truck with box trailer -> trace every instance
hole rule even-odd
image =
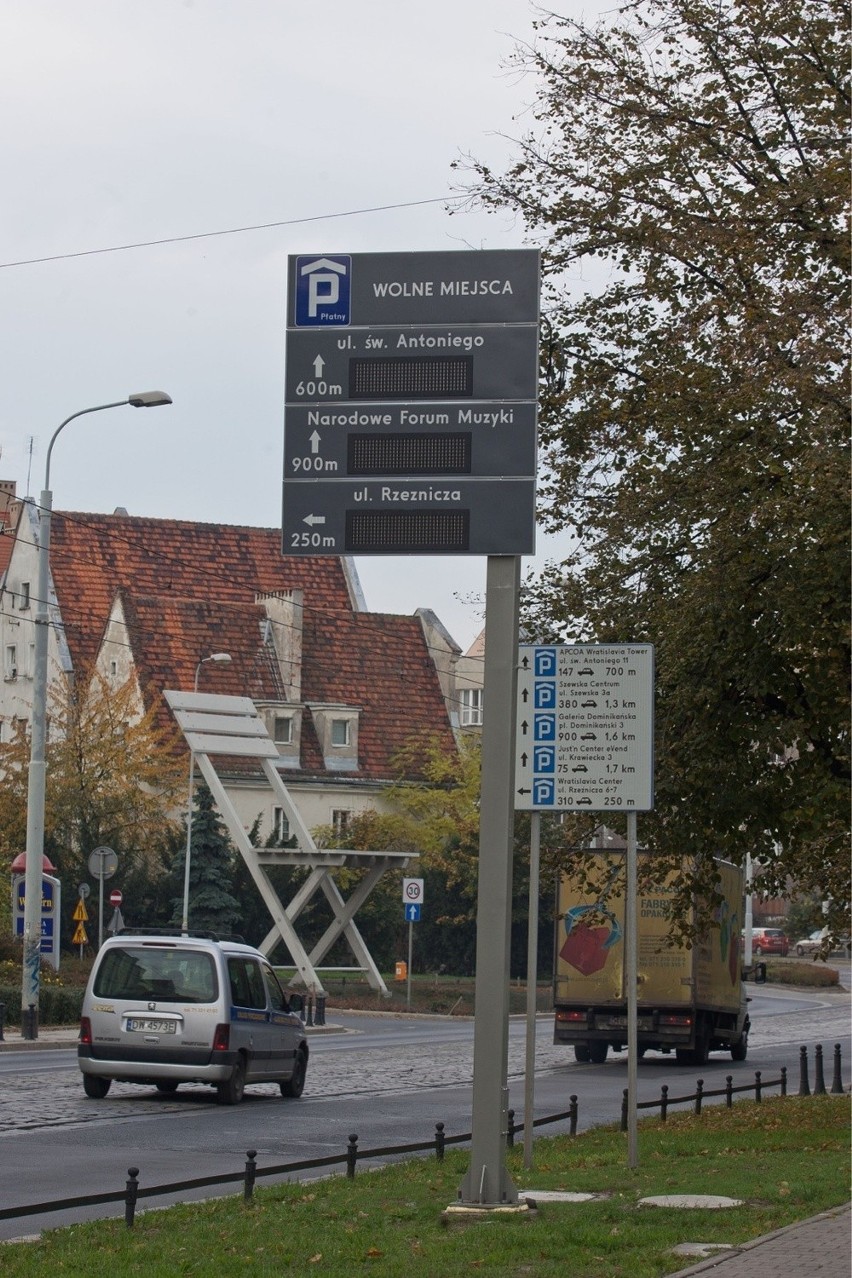
[[[746,1060],[750,1024],[741,964],[741,930],[743,918],[743,877],[740,868],[721,860],[718,864],[720,902],[712,905],[697,900],[693,908],[694,940],[670,944],[667,907],[673,892],[674,872],[637,893],[637,1048],[639,1057],[650,1049],[675,1054],[679,1064],[705,1064],[711,1051],[726,1050],[736,1062]],[[554,988],[554,1042],[572,1045],[578,1062],[603,1063],[609,1051],[626,1050],[628,1015],[625,975],[625,904],[626,854],[622,851],[602,852],[604,870],[602,890],[596,894],[586,888],[580,874],[564,873],[559,883]],[[643,871],[639,881],[648,882]]]

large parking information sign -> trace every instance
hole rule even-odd
[[[522,645],[519,654],[515,808],[544,811],[571,810],[640,812],[653,809],[653,732],[654,646],[644,644],[602,645]]]

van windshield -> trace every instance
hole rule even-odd
[[[204,952],[171,947],[128,946],[110,948],[96,972],[93,993],[100,998],[165,1002],[198,1003],[215,1001],[218,993],[216,970],[211,956]]]

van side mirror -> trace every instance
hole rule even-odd
[[[290,1012],[301,1013],[304,1007],[304,1000],[302,995],[297,993],[288,994],[288,1003]]]

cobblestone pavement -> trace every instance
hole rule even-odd
[[[430,1088],[435,1089],[471,1084],[473,1075],[473,1037],[452,1040],[392,1046],[359,1047],[357,1051],[323,1051],[314,1039],[305,1097],[331,1097],[390,1092],[422,1091],[424,1083],[424,1051],[428,1051]],[[77,1068],[21,1072],[4,1069],[0,1098],[0,1133],[79,1123],[103,1122],[129,1116],[123,1097],[133,1096],[133,1117],[186,1112],[186,1101],[159,1094],[149,1096],[133,1085],[113,1084],[108,1097],[94,1106],[85,1098]],[[767,1018],[752,1032],[751,1047],[790,1046],[788,1069],[791,1089],[798,1086],[798,1043],[813,1043],[818,1033],[823,1044],[827,1087],[831,1085],[831,1060],[834,1041],[843,1043],[844,1081],[849,1082],[849,998],[834,996],[816,1014],[814,1008]],[[569,1049],[549,1042],[549,1019],[539,1018],[536,1054],[536,1073],[563,1067],[574,1058]],[[517,1084],[524,1077],[525,1041],[523,1032],[510,1036],[508,1065],[510,1082]],[[253,1094],[279,1095],[276,1084],[253,1086]],[[198,1090],[198,1104],[215,1104],[215,1092]],[[657,1081],[640,1077],[640,1099],[644,1085],[653,1096]],[[0,1051],[0,1060],[6,1066],[14,1054]],[[724,1086],[723,1074],[712,1086]],[[33,1108],[33,1095],[38,1094],[38,1106]],[[711,1059],[727,1063],[722,1055]]]

